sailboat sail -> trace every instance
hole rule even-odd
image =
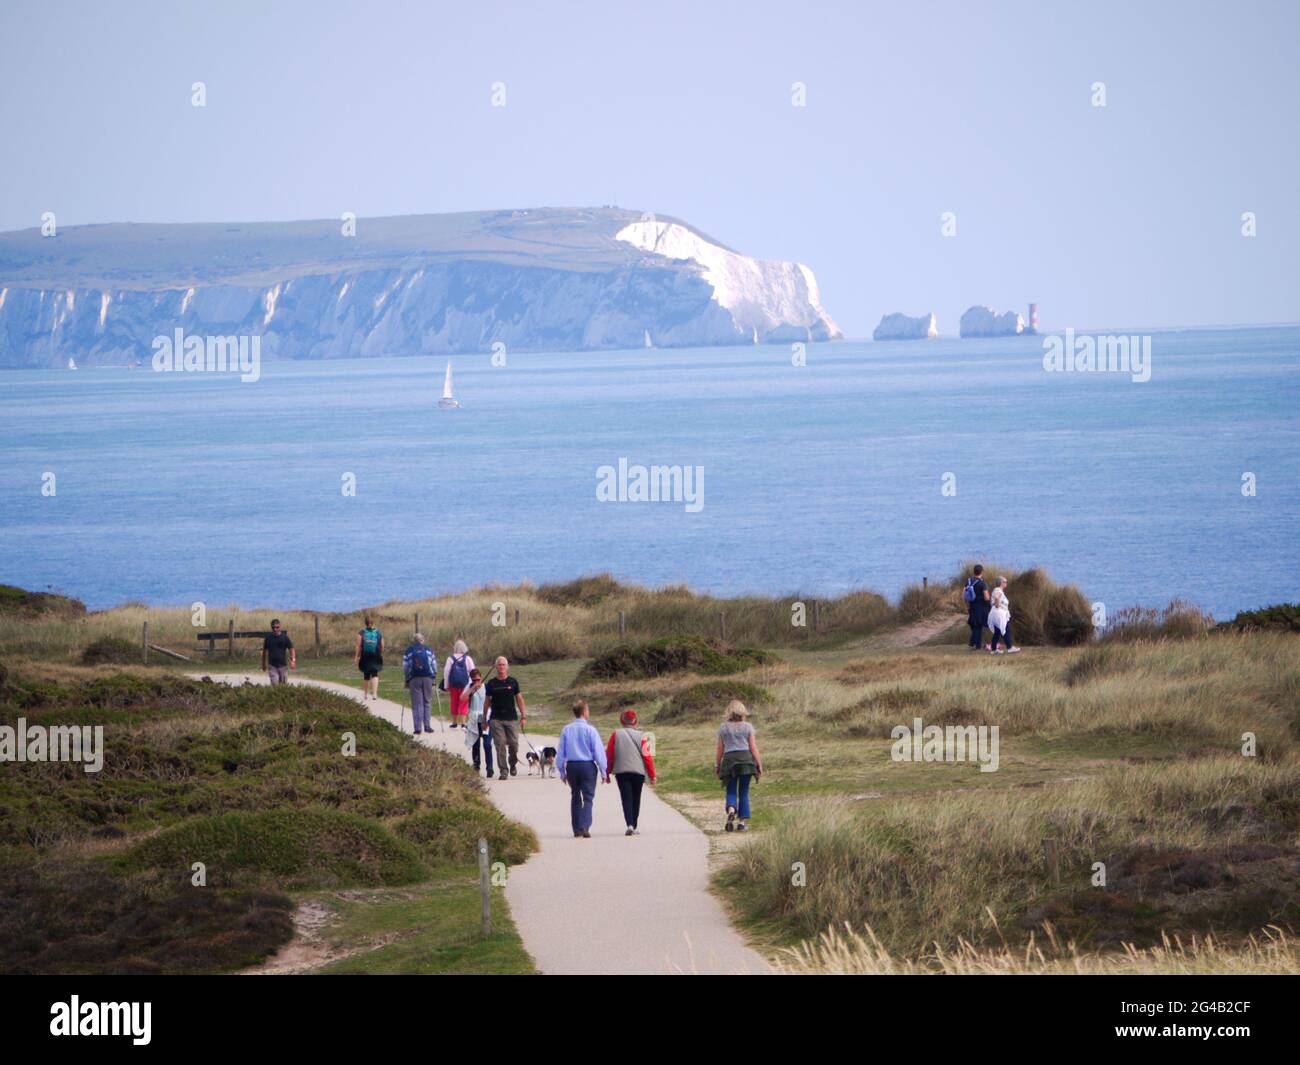
[[[453,397],[452,368],[449,360],[446,368],[441,399],[439,401],[439,407],[448,409],[460,407],[460,403]]]

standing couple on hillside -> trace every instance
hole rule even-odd
[[[997,647],[1000,638],[1004,644],[1006,653],[1018,653],[1020,648],[1012,644],[1010,602],[1006,593],[1007,577],[997,577],[991,591],[983,576],[983,565],[975,565],[963,592],[963,598],[968,608],[968,624],[971,630],[969,649],[976,652],[985,649],[997,655],[1005,652]],[[983,632],[986,627],[991,630],[991,642],[988,646],[983,644]]]

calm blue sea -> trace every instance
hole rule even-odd
[[[792,366],[789,347],[511,355],[503,368],[478,355],[453,358],[461,411],[437,410],[445,359],[405,358],[264,365],[261,381],[119,369],[0,372],[0,581],[76,595],[96,609],[125,601],[335,609],[525,578],[542,583],[602,570],[649,585],[680,582],[710,592],[832,594],[864,585],[894,596],[907,581],[950,574],[962,558],[978,555],[1021,567],[1040,564],[1113,609],[1185,596],[1220,615],[1300,595],[1300,327],[1154,332],[1152,380],[1137,384],[1124,374],[1046,374],[1041,339],[813,345],[805,367]],[[598,502],[596,468],[619,461],[704,467],[704,508],[689,514],[682,503]],[[1242,474],[1256,475],[1257,495],[1242,496]],[[343,474],[355,474],[356,496],[342,495]],[[55,473],[57,494],[41,495],[46,472]],[[941,493],[948,473],[955,474],[956,495]]]

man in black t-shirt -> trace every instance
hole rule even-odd
[[[280,619],[273,619],[271,623],[271,633],[265,637],[261,657],[261,668],[267,672],[271,685],[288,683],[288,672],[290,668],[296,669],[296,650],[287,632],[282,631]]]
[[[971,630],[969,649],[975,651],[981,650],[983,645],[983,631],[986,626],[990,609],[990,595],[987,583],[982,579],[983,567],[977,564],[973,569],[973,577],[968,580],[968,586],[973,587],[974,599],[968,603],[968,624]]]
[[[484,686],[484,690],[491,707],[491,728],[493,743],[496,753],[500,780],[507,780],[507,751],[509,776],[517,776],[518,749],[521,726],[526,719],[525,704],[518,682],[509,675],[509,662],[503,655],[495,660],[496,675],[488,680]]]

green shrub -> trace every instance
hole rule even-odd
[[[503,861],[511,865],[523,863],[539,846],[536,836],[528,827],[509,820],[485,803],[481,805],[456,804],[401,819],[392,826],[399,837],[416,845],[426,860],[432,864],[446,862],[463,864],[477,861],[477,844],[480,837],[487,839],[491,861]]]
[[[194,817],[144,840],[117,859],[120,868],[126,872],[154,871],[166,876],[189,879],[192,862],[204,862],[209,884],[220,886],[256,886],[268,880],[291,889],[370,885],[393,885],[417,882],[427,873],[414,845],[396,838],[384,825],[370,819],[318,806],[302,808]]]
[[[622,645],[593,659],[580,672],[574,682],[648,678],[688,671],[717,676],[737,673],[767,662],[771,656],[756,649],[728,648],[713,638],[690,636],[686,637],[667,637],[637,645]]]
[[[142,647],[120,637],[106,636],[97,639],[84,648],[81,659],[83,665],[117,664],[117,665],[139,663],[142,657]]]
[[[721,720],[726,706],[733,698],[739,700],[749,707],[771,702],[772,694],[761,686],[741,681],[729,680],[697,683],[675,694],[656,715],[656,723],[715,717]]]
[[[580,577],[569,582],[543,585],[536,590],[536,596],[544,602],[562,606],[592,606],[625,590],[608,572]]]
[[[1273,631],[1295,633],[1300,633],[1300,603],[1295,604],[1278,604],[1251,611],[1240,612],[1229,622],[1223,623],[1219,628],[1229,628],[1239,631]]]
[[[48,613],[68,617],[76,617],[83,616],[87,613],[85,605],[80,600],[52,593],[31,592],[15,586],[0,585],[0,616],[8,615],[31,616]]]

